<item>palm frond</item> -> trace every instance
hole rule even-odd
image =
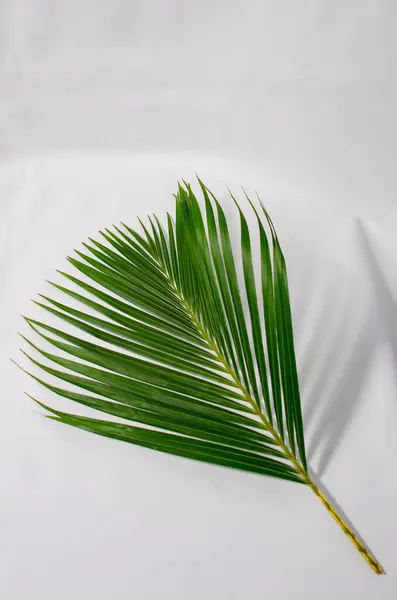
[[[63,302],[43,294],[36,303],[49,314],[57,326],[43,320],[25,318],[31,329],[43,343],[24,336],[29,348],[24,354],[44,373],[39,377],[34,369],[30,374],[35,380],[59,396],[121,420],[85,417],[38,403],[50,413],[49,418],[84,430],[175,455],[306,484],[316,493],[375,570],[381,573],[381,567],[331,507],[308,472],[285,259],[272,221],[261,203],[257,206],[247,197],[257,221],[260,253],[260,280],[256,275],[250,228],[240,205],[232,195],[240,220],[240,260],[236,261],[226,216],[219,202],[199,179],[205,211],[201,207],[189,183],[178,184],[175,221],[168,214],[165,228],[155,215],[140,233],[123,224],[103,231],[99,240],[91,239],[69,259],[75,274],[61,272],[68,284],[52,284],[65,298]],[[243,284],[238,283],[240,261]]]

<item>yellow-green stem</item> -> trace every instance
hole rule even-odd
[[[370,566],[376,574],[385,574],[384,570],[370,551],[360,540],[352,529],[344,520],[326,497],[321,491],[311,476],[306,472],[302,466],[284,443],[276,431],[270,426],[268,430],[272,433],[273,437],[283,449],[288,458],[298,471],[305,482],[319,499],[330,514]],[[267,419],[261,419],[265,421]]]

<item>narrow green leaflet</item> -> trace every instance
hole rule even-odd
[[[271,231],[273,247],[274,288],[276,328],[282,376],[282,382],[284,394],[284,405],[286,416],[290,447],[295,454],[295,437],[296,437],[300,458],[303,466],[307,471],[307,466],[299,386],[295,355],[291,312],[290,305],[287,273],[285,259],[280,246],[274,226],[262,203],[260,204],[267,220]]]
[[[250,234],[247,222],[237,202],[235,201],[240,216],[241,236],[241,248],[244,278],[246,295],[248,303],[251,322],[252,335],[255,352],[257,366],[261,384],[262,393],[266,409],[266,414],[271,424],[273,422],[271,405],[270,401],[267,377],[263,338],[261,327],[255,278],[252,258]]]
[[[268,361],[271,381],[273,406],[280,435],[284,441],[284,420],[280,378],[277,334],[276,323],[276,310],[274,298],[274,287],[272,265],[269,244],[264,226],[254,205],[247,195],[245,195],[252,208],[256,216],[260,235],[261,276],[262,293],[265,327]]]
[[[78,428],[112,438],[132,443],[164,452],[184,457],[262,474],[302,483],[304,483],[293,470],[283,463],[251,452],[235,449],[217,443],[209,443],[205,441],[158,431],[148,430],[118,423],[73,415],[54,410],[42,405],[56,415],[55,419]]]

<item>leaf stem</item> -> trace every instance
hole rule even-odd
[[[270,426],[269,430],[275,440],[282,448],[305,482],[319,499],[330,514],[363,557],[376,574],[386,574],[383,568],[379,563],[371,552],[358,537],[351,527],[345,521],[333,506],[317,485],[311,476],[305,471],[303,467],[285,444],[276,431]],[[263,422],[267,421],[263,415]]]

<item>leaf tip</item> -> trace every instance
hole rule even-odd
[[[26,372],[24,368],[20,365],[12,358],[10,357],[9,359],[11,363],[12,363],[17,367],[23,371]]]

